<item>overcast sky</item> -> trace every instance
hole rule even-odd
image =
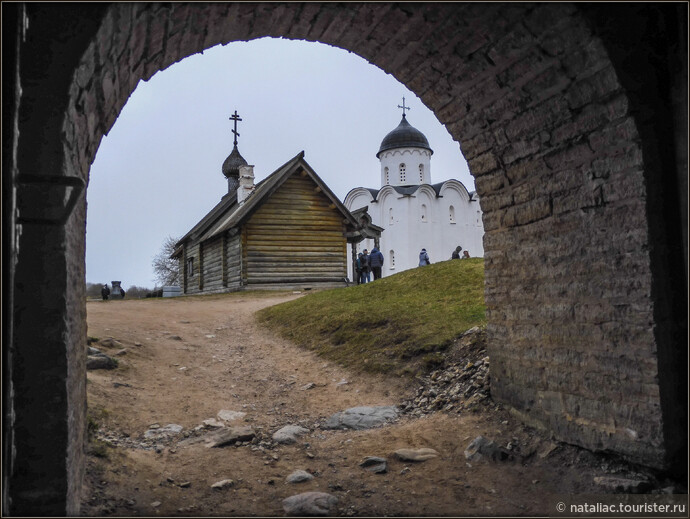
[[[408,122],[426,135],[433,150],[431,173],[434,183],[455,177],[473,192],[474,183],[458,145],[423,103],[396,79],[354,54],[325,44],[266,38],[219,46],[190,57],[153,76],[148,82],[140,82],[108,135],[103,138],[91,169],[88,190],[86,281],[100,284],[119,279],[123,287],[136,286],[153,287],[156,281],[150,263],[168,235],[180,238],[227,193],[227,182],[220,169],[232,149],[232,124],[229,117],[236,109],[241,118],[238,149],[254,170],[257,183],[304,149],[305,159],[341,200],[354,186],[380,188],[380,166],[376,154],[384,136],[400,123],[402,96],[409,107]]]

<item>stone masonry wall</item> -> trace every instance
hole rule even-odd
[[[650,256],[649,208],[645,203],[649,177],[635,113],[616,70],[629,64],[613,62],[576,4],[376,3],[233,3],[114,3],[95,14],[102,23],[95,37],[73,47],[82,56],[65,99],[55,87],[48,122],[59,123],[20,133],[20,169],[56,169],[49,174],[76,174],[86,178],[102,136],[109,131],[136,84],[179,60],[217,44],[268,36],[318,41],[350,50],[390,73],[419,95],[459,143],[474,175],[484,214],[486,297],[493,396],[531,423],[551,429],[557,438],[591,448],[612,450],[651,466],[664,466],[667,455],[660,398],[655,329],[663,319],[655,315]],[[85,213],[83,203],[53,241],[40,243],[40,234],[25,234],[25,243],[35,239],[39,250],[57,256],[41,263],[65,291],[56,301],[53,294],[39,294],[54,303],[56,315],[42,313],[35,318],[48,330],[56,322],[64,357],[51,368],[59,370],[57,382],[71,374],[67,386],[68,409],[54,421],[67,454],[68,471],[74,476],[68,512],[75,513],[83,432],[69,430],[83,426],[84,372],[78,353],[85,339],[83,289]],[[16,285],[31,279],[31,268],[22,267],[20,254]],[[32,294],[19,292],[17,301],[30,307]],[[40,99],[40,92],[27,88],[27,101]],[[38,150],[50,144],[49,152],[32,154],[31,144]],[[52,148],[60,148],[64,161],[56,160]],[[31,341],[51,337],[44,332]],[[31,331],[20,327],[19,337]]]
[[[526,421],[550,428],[557,437],[596,449],[610,449],[647,464],[662,465],[664,452],[653,326],[642,154],[635,123],[611,61],[575,6],[564,4],[346,4],[116,4],[109,9],[97,39],[89,46],[73,83],[65,131],[76,143],[71,159],[85,174],[103,133],[109,129],[136,83],[190,54],[219,43],[270,36],[316,40],[349,49],[394,75],[419,95],[459,141],[473,173],[484,214],[487,306],[493,397],[513,407]]]

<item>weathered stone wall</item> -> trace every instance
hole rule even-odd
[[[593,448],[613,450],[648,465],[664,467],[679,447],[669,439],[686,437],[682,397],[670,384],[686,387],[686,350],[687,322],[681,322],[687,306],[685,268],[672,260],[688,230],[677,233],[681,204],[665,204],[674,187],[687,183],[687,152],[678,149],[685,119],[656,108],[676,102],[687,108],[682,69],[665,67],[664,56],[687,62],[687,6],[611,6],[598,11],[588,4],[330,3],[242,3],[154,4],[134,3],[67,7],[31,6],[31,37],[23,47],[22,98],[19,121],[18,172],[47,175],[80,175],[85,180],[101,139],[108,132],[137,83],[187,56],[220,43],[270,36],[319,41],[353,51],[396,77],[421,97],[459,143],[473,173],[484,213],[486,293],[493,396],[532,423],[551,429],[557,438]],[[44,420],[35,435],[17,446],[16,500],[36,470],[32,441],[53,446],[40,463],[56,467],[45,482],[45,509],[77,511],[75,494],[80,484],[84,370],[78,355],[85,339],[83,291],[84,208],[80,204],[65,228],[22,230],[14,307],[17,428]],[[50,194],[47,205],[23,194],[18,211],[49,212],[63,201]],[[634,50],[654,48],[642,61],[615,43],[621,41]],[[666,77],[653,85],[647,78]]]

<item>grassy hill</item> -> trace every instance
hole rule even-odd
[[[455,338],[471,327],[485,324],[484,287],[484,262],[480,257],[467,260],[439,262],[426,267],[409,270],[368,284],[310,294],[296,300],[264,309],[258,315],[259,320],[286,338],[325,357],[355,369],[373,372],[385,372],[403,375],[419,374],[442,363],[444,350],[450,346]]]

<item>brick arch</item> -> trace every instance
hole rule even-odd
[[[354,52],[394,76],[417,94],[458,142],[473,174],[483,213],[489,350],[492,362],[492,394],[528,422],[551,430],[557,438],[595,449],[610,450],[650,466],[665,468],[683,442],[681,424],[668,418],[686,407],[665,381],[683,382],[682,369],[675,368],[683,326],[675,324],[674,298],[668,290],[683,264],[662,259],[680,236],[656,224],[681,221],[670,208],[659,217],[656,209],[687,175],[687,153],[676,145],[683,140],[683,119],[664,122],[644,111],[649,105],[633,80],[641,77],[616,45],[619,10],[563,4],[247,4],[127,4],[94,5],[86,15],[82,35],[70,34],[63,54],[82,59],[53,74],[64,82],[66,95],[57,93],[40,135],[54,159],[47,174],[86,179],[102,136],[108,132],[137,83],[185,57],[219,44],[268,36],[318,41]],[[53,385],[65,385],[63,416],[54,418],[67,453],[65,471],[80,480],[79,442],[83,441],[84,364],[78,352],[86,332],[83,296],[85,202],[83,198],[67,222],[49,235],[40,229],[23,231],[24,244],[38,247],[43,279],[19,256],[14,285],[21,287],[13,308],[23,308],[37,298],[29,289],[55,274],[65,297],[57,298],[51,316],[37,315],[39,322],[60,327],[59,339],[50,338],[66,360]],[[655,17],[655,25],[629,43],[634,47],[664,25],[668,40],[652,42],[650,56],[660,49],[685,62],[688,48],[672,46],[682,38],[684,8],[673,7]],[[48,168],[40,153],[32,159],[30,145],[41,140],[27,131],[19,111],[18,161],[8,164],[19,170]],[[669,68],[665,96],[686,109],[682,64]],[[68,511],[74,511],[78,482],[57,489]],[[44,217],[61,204],[65,197],[55,196],[35,210]],[[32,339],[32,334],[15,319],[15,345]],[[19,200],[19,210],[40,205],[28,196]],[[36,100],[41,91],[34,86],[23,97]],[[674,179],[663,177],[658,161],[672,171]],[[666,99],[658,91],[654,102],[662,106]],[[633,12],[632,16],[645,17],[642,7]],[[663,68],[652,62],[648,72]]]

